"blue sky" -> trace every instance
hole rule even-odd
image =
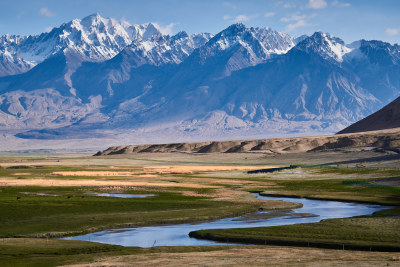
[[[184,30],[190,33],[207,32],[216,33],[236,22],[241,22],[248,26],[269,27],[275,30],[286,32],[295,37],[304,34],[311,34],[316,31],[320,30],[341,38],[348,43],[360,39],[375,39],[382,40],[392,43],[400,43],[400,0],[291,0],[287,1],[279,0],[70,0],[66,1],[52,0],[0,0],[0,34],[19,34],[24,35],[40,33],[76,18],[81,18],[97,12],[104,17],[111,17],[118,20],[123,19],[133,24],[139,24],[149,22],[155,22],[162,28],[165,33],[175,33]]]

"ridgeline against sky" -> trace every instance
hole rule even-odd
[[[242,22],[248,26],[261,27],[267,26],[275,30],[288,33],[296,37],[305,34],[310,35],[316,31],[328,32],[335,36],[339,36],[347,43],[362,39],[370,40],[375,39],[393,43],[399,43],[400,22],[398,16],[400,9],[400,0],[291,0],[287,1],[277,0],[264,1],[260,0],[200,0],[154,0],[150,1],[140,0],[133,0],[129,1],[119,0],[110,1],[106,0],[74,0],[64,1],[42,0],[18,0],[16,1],[3,1],[0,10],[0,34],[17,34],[21,35],[36,34],[49,30],[75,18],[82,18],[90,14],[99,12],[103,17],[110,17],[125,20],[133,24],[141,24],[151,22],[158,24],[161,31],[165,34],[175,34],[182,30],[191,33],[209,32],[215,34],[234,23]]]

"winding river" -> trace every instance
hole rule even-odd
[[[290,211],[271,211],[259,212],[238,217],[222,219],[214,221],[188,224],[167,225],[159,226],[152,226],[133,228],[127,228],[108,230],[79,236],[64,238],[71,240],[79,240],[126,246],[136,246],[146,248],[156,246],[192,246],[225,245],[228,243],[220,243],[215,241],[203,240],[189,237],[188,232],[205,229],[222,229],[237,228],[260,227],[284,225],[304,223],[318,222],[325,219],[342,218],[365,215],[369,215],[377,211],[389,208],[391,207],[377,205],[335,201],[317,200],[302,198],[274,197],[263,196],[257,194],[258,199],[271,200],[280,200],[301,203],[304,207]]]

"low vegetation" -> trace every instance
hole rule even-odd
[[[283,226],[250,228],[240,229],[228,229],[204,230],[192,232],[191,236],[219,241],[253,243],[254,244],[268,244],[285,245],[306,246],[326,248],[345,249],[352,249],[374,251],[400,251],[399,218],[372,218],[368,217],[365,218],[330,219],[317,223],[311,223]]]
[[[147,198],[123,198],[101,197],[88,194],[87,192],[97,192],[97,188],[34,187],[2,187],[0,197],[0,237],[46,236],[59,236],[89,232],[107,228],[112,228],[124,226],[133,226],[185,222],[233,216],[257,210],[256,206],[219,201],[211,201],[205,197],[185,196],[179,193],[156,191],[132,191],[136,194],[148,194],[155,193],[155,196]]]

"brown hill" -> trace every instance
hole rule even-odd
[[[203,142],[191,143],[157,144],[153,145],[132,145],[111,147],[106,150],[97,152],[96,156],[138,153],[163,153],[172,152],[195,153],[285,153],[291,153],[333,150],[348,150],[355,151],[383,149],[383,150],[394,151],[400,153],[400,127],[393,129],[358,133],[318,136],[283,138],[248,140]]]
[[[400,126],[400,97],[399,97],[378,111],[359,121],[342,130],[337,134],[352,133],[370,131],[378,130],[395,128]]]

